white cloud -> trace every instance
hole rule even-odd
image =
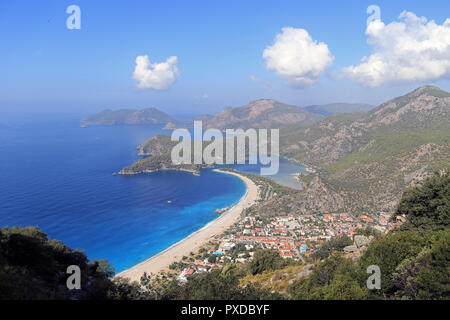
[[[163,90],[167,89],[174,83],[177,78],[179,74],[178,67],[178,58],[175,56],[169,57],[165,62],[157,63],[151,63],[148,56],[147,55],[143,56],[138,56],[136,59],[136,66],[132,78],[140,82],[136,85],[140,88],[149,88],[159,90]]]
[[[208,99],[209,97],[208,93],[204,93],[202,96],[203,99]]]
[[[285,27],[279,35],[278,33],[273,44],[267,47],[263,53],[263,57],[266,61],[266,68],[274,71],[280,76],[285,79],[292,87],[304,87],[309,86],[316,82],[320,75],[332,62],[334,58],[328,48],[327,44],[314,41],[305,29],[298,29],[290,27]]]
[[[432,20],[428,22],[425,17],[417,17],[414,13],[403,11],[399,17],[400,22],[393,22],[386,25],[380,20],[374,20],[367,27],[368,44],[373,47],[373,53],[368,57],[364,57],[359,65],[346,67],[342,70],[344,76],[370,87],[377,87],[387,83],[398,82],[431,81],[450,76],[450,18],[441,25],[437,24]]]

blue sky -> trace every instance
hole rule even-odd
[[[376,104],[409,91],[424,83],[434,84],[450,91],[449,73],[416,81],[399,81],[370,87],[355,80],[362,72],[353,77],[341,77],[342,69],[351,65],[359,65],[362,57],[372,55],[374,48],[367,43],[366,27],[367,7],[375,3],[381,9],[381,21],[387,24],[397,20],[401,12],[405,10],[434,21],[441,26],[450,15],[450,1],[263,1],[221,1],[217,0],[199,1],[74,1],[1,1],[0,6],[0,110],[12,110],[19,113],[29,109],[42,111],[91,113],[107,108],[140,108],[153,106],[174,115],[185,116],[193,114],[215,113],[226,106],[239,106],[260,98],[270,98],[301,106],[337,102],[363,102]],[[268,70],[263,51],[274,43],[276,35],[281,33],[284,27],[306,30],[312,40],[326,44],[333,59],[310,86],[293,86],[274,70]],[[136,56],[146,56],[153,62],[161,63],[176,55],[178,72],[175,82],[163,90],[137,87],[138,82],[133,78]],[[66,8],[73,3],[81,8],[81,30],[66,29]]]

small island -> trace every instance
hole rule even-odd
[[[104,125],[108,126],[121,125],[134,125],[157,124],[163,124],[174,123],[177,121],[173,117],[155,108],[147,108],[142,110],[134,109],[125,109],[113,110],[107,109],[95,114],[86,117],[81,120],[80,127],[86,127],[90,125]]]

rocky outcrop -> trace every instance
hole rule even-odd
[[[354,242],[352,245],[344,247],[343,251],[346,255],[346,257],[351,259],[355,261],[360,259],[364,252],[368,247],[370,243],[374,240],[374,237],[372,236],[367,237],[362,235],[355,235],[354,238]]]
[[[300,279],[303,278],[307,277],[312,273],[315,266],[312,264],[306,264],[301,270],[301,271],[296,274],[295,278],[289,280],[288,283],[291,284]]]
[[[166,130],[173,130],[179,128],[181,127],[179,125],[178,127],[175,123],[171,122],[168,122],[163,129]]]
[[[357,252],[358,251],[358,247],[355,245],[352,245],[344,247],[344,252],[349,253]]]
[[[354,243],[358,249],[362,248],[363,247],[367,247],[369,243],[373,240],[373,236],[371,236],[367,237],[362,235],[355,235],[354,238]]]

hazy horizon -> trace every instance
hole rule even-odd
[[[153,3],[138,1],[110,4],[105,1],[76,1],[81,11],[81,29],[70,29],[65,25],[70,15],[65,11],[72,2],[44,3],[17,2],[0,4],[0,32],[5,40],[1,45],[0,58],[2,69],[0,92],[0,113],[18,116],[23,112],[91,114],[106,109],[154,107],[169,114],[186,118],[203,114],[213,114],[228,106],[237,107],[258,99],[266,98],[301,107],[334,103],[364,103],[377,105],[426,84],[435,85],[446,91],[450,90],[449,72],[446,58],[431,55],[420,49],[410,57],[415,60],[424,59],[423,64],[404,71],[409,66],[407,49],[418,33],[429,38],[430,46],[435,40],[431,35],[445,31],[450,5],[449,1],[433,1],[434,5],[404,1],[378,1],[381,23],[376,32],[368,30],[367,20],[372,15],[366,12],[373,1],[365,1],[338,3],[321,2],[313,4],[296,1],[266,1],[252,2],[228,1],[224,3],[201,1],[190,3],[179,1]],[[398,70],[386,70],[380,75],[366,69],[372,58],[398,64]],[[383,42],[401,43],[394,53],[387,52]],[[432,64],[437,71],[425,67],[427,62]],[[306,46],[309,55],[302,52],[301,46]],[[406,29],[398,32],[397,25]]]

